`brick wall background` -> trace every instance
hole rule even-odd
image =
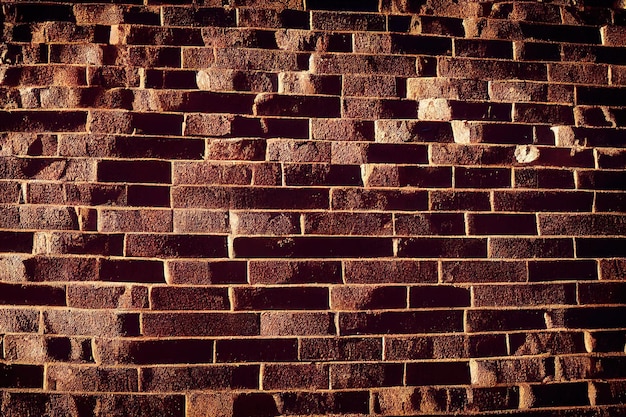
[[[626,416],[626,149],[626,5],[621,1],[362,0],[198,0],[6,1],[1,2],[0,87],[0,409],[2,416],[205,417],[209,416],[483,414],[526,416]]]

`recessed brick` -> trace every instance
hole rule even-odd
[[[407,307],[407,291],[405,287],[395,286],[345,286],[341,287],[336,287],[331,289],[331,308],[334,310],[365,310],[388,309],[401,309]]]
[[[375,387],[395,386],[400,385],[404,375],[403,364],[397,363],[372,363],[364,364],[361,363],[357,364],[330,364],[330,385],[332,389],[368,388]]]
[[[263,387],[266,389],[280,389],[282,390],[295,388],[300,389],[326,389],[329,385],[329,370],[328,365],[318,364],[269,364],[265,366],[263,374]]]
[[[171,163],[162,161],[121,161],[105,160],[98,163],[98,180],[105,182],[126,182],[149,183],[171,183]]]
[[[141,368],[141,383],[144,390],[149,392],[178,391],[186,391],[199,388],[206,390],[231,389],[258,389],[259,369],[258,365],[238,366],[213,365],[213,366],[175,367],[155,367]]]
[[[428,286],[410,287],[409,304],[411,308],[456,307],[464,307],[470,305],[470,289],[446,285],[444,286]]]
[[[479,238],[400,238],[398,245],[398,256],[403,257],[436,258],[444,257],[449,258],[475,258],[486,257],[487,253],[487,240]]]
[[[332,283],[341,283],[341,263],[338,261],[319,261],[273,260],[269,261],[255,260],[249,262],[249,278],[251,284],[277,284]]]
[[[376,257],[392,256],[392,239],[375,237],[319,237],[299,237],[277,238],[253,237],[236,237],[233,244],[235,257],[255,257],[270,258],[283,257],[303,258]]]
[[[339,313],[339,329],[341,335],[376,334],[400,334],[423,333],[437,333],[459,331],[463,328],[462,319],[463,311],[437,310],[432,311],[390,312],[383,312],[369,313],[364,312],[344,313]]]
[[[292,362],[297,360],[297,339],[231,339],[229,340],[218,340],[216,343],[216,358],[217,362],[243,362],[256,361],[271,362]]]
[[[468,231],[470,235],[534,235],[538,234],[535,214],[468,214]]]
[[[259,315],[254,313],[229,313],[213,312],[209,313],[189,312],[175,312],[171,313],[143,313],[142,318],[142,329],[145,336],[163,337],[186,336],[251,336],[258,335],[260,330]]]
[[[437,262],[429,261],[401,260],[387,261],[389,260],[345,260],[345,279],[347,283],[356,284],[408,283],[433,283],[437,282]]]
[[[324,310],[328,309],[329,303],[329,292],[327,288],[319,287],[293,288],[295,287],[254,287],[250,288],[244,287],[234,288],[233,301],[233,308],[236,310]]]
[[[461,362],[428,362],[414,363],[407,365],[406,376],[406,381],[407,385],[468,385],[470,382],[470,373],[469,364],[466,360]]]
[[[227,257],[227,244],[225,236],[173,235],[141,234],[133,234],[126,237],[126,254],[133,257],[188,258],[220,258]]]

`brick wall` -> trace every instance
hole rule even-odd
[[[45,416],[82,417],[265,417],[283,415],[400,415],[431,414],[543,416],[626,416],[626,90],[626,13],[624,1],[578,1],[514,2],[462,0],[197,0],[7,1],[1,3],[0,88],[0,415],[7,417]]]

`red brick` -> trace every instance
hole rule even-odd
[[[341,265],[339,262],[329,261],[259,261],[255,260],[250,262],[249,269],[249,278],[251,284],[285,284],[308,283],[337,283],[341,282]]]
[[[230,139],[209,139],[207,146],[206,153],[208,160],[235,160],[254,161],[265,160],[265,153],[266,141],[255,139],[238,139],[234,140]]]
[[[274,212],[231,212],[230,222],[232,227],[233,233],[240,235],[277,235],[300,234],[300,215],[296,213]]]
[[[425,236],[436,235],[465,235],[465,223],[463,214],[459,213],[418,213],[416,214],[395,214],[395,233],[399,235],[421,235]]]
[[[542,358],[525,358],[523,359],[498,359],[480,360],[472,361],[471,367],[472,383],[481,386],[485,386],[504,383],[527,382],[541,382],[546,378],[553,377],[554,370],[550,368],[550,361]]]
[[[119,256],[123,256],[123,243],[124,237],[120,234],[106,234],[90,233],[68,232],[53,232],[49,234],[37,234],[37,252],[44,254],[73,254],[96,255]]]
[[[105,182],[119,182],[164,183],[171,183],[171,165],[169,162],[155,161],[121,161],[105,160],[98,163],[98,180]]]
[[[138,392],[138,374],[136,369],[114,368],[110,368],[87,366],[64,365],[52,365],[47,368],[46,379],[48,389],[62,391],[97,392]]]
[[[179,287],[155,287],[150,290],[150,305],[152,309],[159,310],[230,310],[230,303],[228,297],[228,292],[226,288]]]
[[[228,250],[225,236],[174,235],[140,234],[131,234],[126,237],[125,247],[127,256],[139,257],[182,258],[214,258],[227,257]]]
[[[343,100],[342,107],[342,112],[344,116],[348,118],[367,119],[373,120],[380,119],[406,119],[417,118],[417,104],[414,100],[394,99],[382,99],[360,98],[354,98],[348,97]]]
[[[468,310],[466,321],[466,331],[471,332],[480,332],[535,329],[546,329],[546,324],[544,318],[544,311],[540,309],[536,310],[532,309],[498,310],[482,309],[480,310]]]
[[[304,215],[304,234],[311,234],[334,235],[392,235],[392,221],[391,216],[386,214],[364,213],[336,213],[332,214],[326,213],[308,213]]]
[[[29,281],[41,282],[54,281],[93,281],[98,279],[97,264],[96,258],[90,258],[76,257],[72,258],[66,257],[53,257],[35,256],[37,257],[28,258],[24,260],[25,275]]]
[[[487,88],[487,82],[478,80],[431,77],[422,77],[418,78],[409,78],[407,81],[407,98],[416,100],[432,98],[441,98],[453,100],[484,100],[488,99]],[[493,83],[490,83],[490,88]]]
[[[258,335],[260,330],[259,315],[252,313],[229,313],[213,312],[209,313],[187,312],[176,312],[172,313],[143,313],[142,318],[142,327],[144,336],[163,337],[188,336],[251,336]]]
[[[279,49],[290,51],[331,52],[352,52],[352,35],[349,33],[315,32],[303,30],[284,29],[276,31],[275,36],[276,43]]]
[[[427,210],[428,202],[428,195],[426,191],[420,190],[379,190],[367,189],[345,188],[334,188],[332,191],[332,198],[331,203],[332,209],[339,210],[404,210],[408,211]]]
[[[60,309],[56,310],[47,310],[43,312],[44,334],[79,335],[105,337],[134,336],[139,335],[139,315],[131,313],[123,313],[112,311],[82,310],[71,309]]]
[[[437,263],[428,261],[417,261],[399,260],[395,261],[349,260],[345,262],[345,279],[347,283],[360,284],[399,283],[433,283],[437,282]]]
[[[255,98],[254,109],[254,115],[288,116],[299,117],[338,117],[341,115],[339,99],[334,97],[320,97],[289,95],[282,95],[270,93],[262,93]]]
[[[208,68],[197,71],[196,80],[198,88],[202,90],[217,91],[245,91],[261,93],[266,92],[278,92],[278,75],[270,72],[256,71],[237,70],[221,68]],[[194,59],[201,59],[194,56],[189,58],[188,57],[185,65],[193,65],[190,61]],[[204,59],[207,60],[213,59],[211,54]],[[201,62],[194,65],[202,68]]]
[[[439,74],[444,77],[455,78],[468,78],[488,80],[507,80],[514,79],[538,81],[545,81],[548,79],[547,66],[541,63],[532,63],[489,60],[478,60],[463,58],[453,58],[441,57],[439,60]]]
[[[334,335],[336,332],[334,320],[335,315],[331,313],[319,312],[266,312],[261,312],[261,336],[315,336]]]
[[[233,308],[236,310],[324,310],[328,309],[329,299],[328,289],[321,287],[292,288],[284,287],[255,287],[251,288],[243,287],[234,288],[233,301]]]
[[[385,31],[386,23],[384,16],[376,14],[354,13],[341,13],[321,11],[312,11],[311,18],[312,29],[316,30],[349,31]]]
[[[86,72],[86,68],[82,66],[56,65],[46,65],[42,66],[36,65],[25,65],[21,66],[15,66],[7,68],[2,77],[2,84],[10,86],[70,86],[74,87],[87,85]],[[32,131],[40,131],[35,124]],[[77,111],[75,117],[81,115]],[[42,122],[47,119],[43,117]],[[75,122],[80,121],[79,117]],[[47,112],[41,115],[45,116]],[[36,117],[33,121],[37,121]]]
[[[445,190],[441,191],[429,191],[430,197],[431,210],[436,210],[449,211],[456,210],[481,211],[491,211],[491,204],[488,192],[468,191],[460,191]]]
[[[368,388],[375,387],[381,387],[401,385],[404,377],[404,368],[402,363],[358,363],[356,364],[352,363],[350,364],[330,364],[330,385],[331,389]]]
[[[0,122],[3,126],[3,130],[7,131],[28,132],[84,132],[86,129],[87,113],[83,111],[38,111],[36,112],[23,110],[25,111],[4,111],[0,112]]]
[[[329,386],[329,369],[328,365],[320,364],[269,364],[264,367],[263,374],[263,388],[271,390],[300,389],[327,389]]]
[[[564,191],[540,192],[532,191],[496,191],[494,195],[494,207],[496,211],[517,211],[528,212],[532,211],[549,212],[557,212],[561,211],[570,212],[590,212],[592,207],[593,197],[592,193],[577,191],[568,192]]]
[[[282,339],[226,339],[216,341],[216,362],[294,362],[297,358],[297,339],[282,338]]]
[[[295,71],[308,70],[309,58],[310,54],[273,50],[264,50],[233,48],[218,48],[215,52],[215,60],[214,67],[219,68],[242,70],[252,70],[273,72],[286,71]],[[205,64],[200,65],[190,62],[184,58],[184,68],[203,68],[208,65]]]
[[[390,337],[386,339],[385,350],[385,356],[387,360],[403,360],[426,359],[441,359],[462,358],[467,357],[465,344],[466,338],[462,336],[438,336],[395,337]]]
[[[233,366],[215,365],[213,366],[175,367],[150,367],[141,369],[141,381],[142,389],[149,392],[158,392],[187,391],[193,389],[213,390],[224,389],[258,389],[259,369],[258,365],[246,366]]]
[[[295,164],[285,164],[283,173],[284,179],[284,183],[288,186],[296,185],[305,186],[331,186],[335,185],[346,186],[362,186],[361,171],[358,166],[352,165],[316,163],[310,164],[305,163],[303,164],[297,163]]]
[[[278,92],[282,94],[300,94],[304,95],[308,94],[331,95],[341,95],[342,83],[340,76],[331,76],[311,74],[308,72],[281,72],[278,78]]]
[[[68,286],[67,291],[67,304],[69,307],[90,309],[140,309],[148,308],[149,304],[148,297],[148,288],[141,286],[111,286],[89,285],[83,285],[79,286]]]
[[[548,66],[548,77],[551,82],[561,82],[585,84],[604,85],[608,84],[608,65],[592,64],[584,64],[578,63],[574,64],[564,63],[555,63]]]
[[[626,276],[626,262],[620,259],[614,259],[610,260],[600,260],[600,279],[605,280],[623,280]]]
[[[474,305],[478,307],[513,306],[529,306],[569,304],[576,304],[576,287],[572,284],[537,284],[533,285],[510,285],[493,287],[483,286],[478,286],[474,287]]]
[[[350,75],[344,77],[343,86],[343,93],[345,96],[366,97],[401,97],[403,79],[391,76],[354,76]]]
[[[367,334],[402,334],[425,333],[443,333],[448,332],[461,331],[463,327],[462,311],[439,310],[435,311],[384,312],[371,312],[339,313],[339,329],[342,336],[348,335]]]
[[[515,159],[514,154],[515,148],[508,146],[467,145],[453,144],[433,144],[431,147],[431,161],[436,164],[455,165],[504,165],[508,164]]]
[[[382,287],[366,286],[345,286],[341,287],[336,287],[331,289],[331,308],[334,310],[365,310],[388,309],[402,309],[407,307],[407,292],[405,287],[391,286]]]
[[[289,141],[276,139],[268,142],[267,147],[267,157],[270,161],[287,162],[330,162],[331,156],[331,146],[329,142],[311,141]]]
[[[173,284],[192,284],[202,285],[217,284],[246,283],[246,262],[234,261],[206,261],[192,260],[184,261],[174,260],[166,262],[166,278],[168,283]]]
[[[468,214],[467,218],[468,222],[468,235],[538,235],[536,216],[533,214]]]
[[[164,274],[164,267],[162,261],[150,260],[142,260],[118,258],[114,259],[107,258],[100,261],[99,266],[99,279],[103,281],[112,282],[129,282],[152,283],[160,283],[165,281]]]
[[[6,352],[5,359],[15,362],[30,363],[39,363],[47,361],[57,362],[58,361],[78,363],[93,362],[93,357],[91,357],[91,340],[84,338],[52,337],[47,337],[42,335],[21,334],[17,335],[6,335],[3,340]]]
[[[312,139],[325,140],[367,141],[374,141],[374,123],[369,121],[342,119],[311,119],[311,131]]]
[[[380,338],[354,338],[305,338],[301,340],[300,354],[303,360],[346,361],[379,360],[382,359],[382,342]]]
[[[235,26],[235,10],[229,10],[221,8],[199,7],[201,8],[177,7],[163,7],[162,12],[163,26]]]
[[[238,21],[239,26],[265,27],[280,28],[294,28],[309,29],[309,24],[310,16],[308,12],[287,9],[283,10],[244,8],[239,10]]]
[[[94,349],[95,355],[100,363],[107,365],[129,364],[144,365],[154,364],[201,363],[211,363],[213,359],[213,348],[214,342],[210,340],[186,339],[161,340],[121,339],[110,339],[100,338],[95,341]]]
[[[527,278],[526,266],[524,262],[520,261],[444,261],[442,264],[442,282],[463,283],[486,282],[524,282]]]
[[[514,180],[516,188],[546,188],[571,189],[575,188],[574,176],[572,172],[564,169],[519,168],[514,170]]]

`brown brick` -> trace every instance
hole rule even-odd
[[[474,305],[478,307],[513,306],[527,306],[571,304],[576,304],[576,287],[572,284],[536,284],[534,285],[517,285],[495,286],[491,287],[485,286],[478,286],[474,287]]]
[[[329,369],[328,365],[320,364],[269,364],[264,367],[263,374],[263,385],[264,389],[274,390],[297,389],[327,389],[329,386]]]
[[[261,93],[266,92],[278,92],[278,75],[274,73],[261,71],[255,71],[237,70],[222,68],[208,68],[197,71],[195,81],[199,89],[211,91],[245,91]],[[194,56],[193,58],[187,58],[186,64],[193,59],[201,59]],[[202,63],[193,64],[189,63],[189,65],[203,67]],[[204,59],[209,60],[213,59],[211,54]]]
[[[319,30],[354,31],[381,31],[385,30],[386,24],[384,17],[376,14],[354,13],[341,13],[322,11],[313,11],[311,14],[312,29]]]
[[[390,337],[385,340],[385,357],[389,360],[439,359],[446,359],[467,357],[465,345],[465,337],[461,336],[448,336],[431,335],[427,336]],[[504,346],[503,339],[501,344]]]
[[[425,236],[436,235],[465,235],[465,222],[463,214],[459,213],[418,213],[416,214],[395,214],[395,233],[399,235],[421,235]]]
[[[37,236],[36,252],[43,254],[73,254],[96,255],[119,256],[123,256],[123,244],[124,236],[121,234],[106,234],[90,233],[68,232],[53,232],[48,234],[38,233]]]
[[[103,281],[112,282],[130,282],[153,283],[165,282],[164,273],[163,261],[149,260],[126,259],[122,258],[112,259],[107,258],[100,261],[99,266],[99,279]]]
[[[44,334],[82,335],[86,335],[104,337],[135,336],[139,334],[139,315],[132,313],[122,313],[111,311],[83,310],[66,309],[60,309],[56,310],[48,310],[43,312]]]
[[[521,168],[514,169],[514,180],[516,188],[546,188],[571,189],[575,188],[574,176],[571,171],[563,169]]]
[[[4,231],[0,233],[0,250],[3,252],[13,252],[32,253],[33,249],[33,245],[34,233],[30,232],[14,232]]]
[[[47,361],[57,362],[58,361],[80,363],[93,362],[91,347],[91,340],[84,338],[52,337],[47,337],[42,335],[20,334],[18,335],[6,335],[3,340],[6,351],[5,358],[10,361],[26,363],[41,363]]]
[[[249,278],[251,284],[279,284],[324,283],[337,283],[341,282],[341,264],[337,261],[284,261],[276,260],[268,261],[252,260],[249,265]]]
[[[312,139],[325,140],[365,141],[374,141],[374,123],[370,121],[353,120],[345,119],[314,119],[311,119],[311,131]]]
[[[300,215],[296,213],[282,212],[231,212],[231,216],[230,221],[233,233],[240,235],[277,235],[300,234]]]
[[[557,105],[530,104],[516,103],[514,107],[513,120],[517,122],[528,123],[548,123],[566,125],[574,125],[574,119],[573,108],[569,106]]]
[[[228,290],[224,288],[182,287],[166,287],[154,286],[150,292],[150,305],[152,309],[159,310],[230,310],[230,305],[228,294]]]
[[[624,279],[626,272],[625,268],[626,264],[623,260],[617,259],[613,259],[611,260],[600,260],[600,279],[605,280],[620,280]]]
[[[40,311],[35,309],[19,308],[7,307],[0,309],[0,328],[3,333],[36,333],[39,331]]]
[[[551,212],[559,211],[590,212],[592,207],[592,203],[593,197],[592,193],[577,191],[568,192],[564,191],[541,192],[529,191],[496,191],[494,195],[494,207],[496,211],[519,211],[528,212],[532,211]]]
[[[342,81],[340,76],[330,76],[311,74],[308,72],[281,72],[278,78],[278,92],[282,94],[309,94],[332,95],[341,95]]]
[[[26,285],[6,283],[1,283],[0,287],[2,295],[0,297],[0,303],[6,305],[35,305],[58,306],[66,306],[65,295],[65,288],[60,286],[44,285]]]
[[[228,10],[221,8],[202,7],[193,9],[186,7],[163,7],[162,12],[163,26],[235,26],[235,10]]]
[[[266,311],[261,313],[261,330],[260,332],[261,336],[316,336],[333,335],[336,333],[334,319],[334,314],[321,312],[270,312]]]
[[[361,171],[358,166],[345,164],[340,163],[344,161],[331,161],[339,163],[330,164],[324,163],[311,163],[313,164],[303,163],[285,164],[283,173],[284,183],[288,186],[298,185],[301,186],[352,186],[362,186]]]
[[[476,60],[464,58],[453,58],[441,57],[439,60],[439,74],[444,77],[455,78],[468,78],[488,80],[504,80],[515,79],[537,81],[546,81],[548,76],[546,65],[541,63],[532,63],[489,60]]]
[[[435,262],[425,261],[414,261],[402,260],[394,261],[350,260],[345,262],[345,279],[347,283],[362,284],[395,283],[435,283],[437,280],[437,266]]]
[[[468,310],[466,321],[466,331],[472,332],[504,331],[509,330],[546,329],[546,324],[544,318],[544,311],[540,309],[538,310],[532,309],[498,310],[482,309],[480,310]]]
[[[233,309],[238,310],[328,310],[329,300],[328,288],[320,287],[294,288],[280,287],[263,287],[251,288],[241,287],[234,289],[233,300]]]
[[[125,339],[114,339],[98,338],[95,342],[94,349],[95,355],[102,364],[106,365],[129,364],[143,365],[156,364],[168,364],[187,363],[192,364],[213,362],[213,348],[214,344],[213,340],[190,339],[157,340]]]
[[[239,9],[238,21],[240,26],[264,27],[283,28],[294,28],[309,29],[309,13],[301,11],[287,9],[281,10],[247,8],[245,9]]]
[[[345,96],[364,97],[401,97],[400,91],[402,92],[404,80],[396,77],[383,75],[379,76],[346,75],[343,81],[343,93]]]
[[[527,280],[526,264],[521,261],[444,261],[442,264],[442,278],[443,282],[463,283],[484,282],[523,282]]]
[[[625,220],[621,215],[579,214],[563,215],[551,214],[539,215],[539,226],[543,235],[557,235],[561,236],[566,235],[578,236],[583,235],[616,235],[623,234],[626,230]]]
[[[394,99],[387,99],[357,98],[348,97],[343,99],[342,108],[343,115],[348,118],[367,119],[373,120],[380,119],[406,119],[417,118],[417,104],[414,100]]]
[[[197,284],[202,285],[215,284],[246,283],[246,262],[234,261],[204,261],[194,260],[180,261],[166,261],[166,275],[168,283],[173,284]]]
[[[148,288],[143,286],[111,286],[89,285],[82,285],[78,286],[68,286],[67,291],[67,304],[69,307],[89,309],[116,309],[125,310],[144,309],[149,307]]]
[[[427,210],[428,202],[428,193],[422,190],[378,190],[366,189],[344,188],[336,188],[332,190],[332,196],[331,205],[333,209],[340,210],[404,210],[408,211]]]
[[[175,235],[139,234],[131,234],[126,237],[125,247],[127,256],[142,257],[153,257],[168,258],[173,257],[192,258],[196,257],[203,258],[214,258],[227,257],[228,252],[226,238],[222,236]]]
[[[281,338],[283,339],[240,339],[218,340],[216,343],[216,362],[294,362],[297,358],[297,339]]]
[[[97,260],[93,258],[73,257],[75,258],[61,257],[53,257],[38,256],[25,259],[23,263],[25,275],[29,281],[41,282],[54,281],[73,281],[78,280],[93,281],[98,279],[97,264]]]
[[[273,50],[262,50],[235,48],[218,48],[215,53],[215,60],[214,67],[219,68],[242,70],[275,71],[297,71],[308,70],[310,54]],[[184,64],[184,68],[205,68],[207,65],[203,63],[196,64],[187,60],[183,56]]]
[[[368,414],[370,395],[368,391],[349,391],[317,392],[298,391],[294,392],[287,392],[279,394],[276,402],[280,401],[281,407],[281,412],[291,415],[313,414],[324,415],[331,415],[337,413],[341,413]],[[243,417],[249,414],[249,409],[244,409],[241,414],[236,414],[237,417]],[[267,415],[279,412],[269,409]],[[253,404],[258,404],[258,399],[253,399]]]
[[[336,213],[332,214],[326,213],[306,213],[304,216],[304,234],[336,235],[392,235],[392,220],[390,215],[370,213]]]
[[[260,330],[259,315],[252,313],[221,313],[175,312],[173,313],[144,313],[142,316],[142,329],[145,336],[163,337],[186,336],[249,336],[258,335]]]
[[[220,139],[209,139],[206,152],[208,160],[235,160],[254,161],[265,160],[265,153],[266,141],[254,139],[238,139],[234,140],[228,139],[224,140]]]
[[[193,389],[213,390],[224,389],[258,389],[259,369],[258,365],[234,366],[216,365],[212,366],[178,367],[157,367],[141,368],[141,381],[142,389],[149,392],[178,391],[187,391]]]
[[[331,289],[330,307],[334,310],[365,310],[388,309],[401,309],[407,307],[407,293],[405,287],[393,286],[380,287],[368,286],[345,286],[341,287],[336,287]]]
[[[460,79],[437,77],[421,77],[419,78],[411,78],[407,79],[407,98],[416,100],[432,98],[441,98],[453,100],[485,100],[488,98],[487,89],[487,82],[478,80]]]
[[[305,258],[319,258],[368,257],[378,257],[391,256],[393,252],[392,239],[379,237],[358,237],[354,236],[344,237],[307,236],[303,237],[274,238],[266,237],[236,237],[233,243],[235,257],[245,257],[280,258],[284,257]]]
[[[285,162],[330,162],[331,156],[331,146],[329,142],[311,141],[289,141],[276,139],[268,142],[267,147],[267,158],[272,161]]]
[[[472,383],[481,386],[486,386],[501,383],[530,382],[540,382],[545,378],[552,376],[554,371],[549,369],[549,364],[548,360],[540,358],[526,358],[522,359],[501,359],[479,360],[472,361],[471,365]]]
[[[376,387],[395,386],[401,384],[404,376],[403,364],[397,363],[361,363],[357,364],[330,364],[330,385],[332,389],[367,388]]]
[[[18,388],[22,389],[35,388],[43,388],[44,383],[43,378],[43,367],[35,365],[7,364],[1,364],[0,369],[3,373],[4,377],[0,383],[0,387],[5,388]]]
[[[537,235],[538,233],[535,214],[468,214],[467,218],[468,222],[468,235]]]
[[[124,182],[157,183],[171,183],[171,165],[169,162],[155,161],[121,161],[105,160],[98,163],[98,180],[105,182]]]
[[[443,190],[441,191],[433,191],[429,192],[431,209],[434,210],[450,211],[455,210],[482,211],[491,211],[491,204],[488,192]]]
[[[348,361],[377,360],[382,359],[382,340],[379,338],[343,338],[305,338],[301,340],[300,354],[303,360]]]
[[[138,392],[138,374],[135,369],[115,368],[93,367],[60,364],[48,366],[46,376],[48,389],[63,391],[98,392],[104,391],[111,392]]]
[[[455,165],[504,165],[509,163],[515,159],[514,154],[515,148],[510,146],[464,145],[449,143],[451,144],[435,144],[431,145],[431,161],[436,164]]]
[[[573,239],[561,238],[518,238],[513,237],[509,238],[490,238],[489,243],[489,252],[491,257],[508,259],[513,258],[570,258],[574,257]]]
[[[412,363],[407,365],[406,374],[406,381],[407,385],[467,385],[470,383],[470,367],[467,361],[457,362],[426,362]]]
[[[549,64],[548,73],[548,77],[551,82],[561,82],[587,84],[602,85],[608,84],[608,65],[575,63],[577,64],[561,63]]]
[[[316,32],[303,30],[284,29],[276,31],[275,36],[276,43],[279,49],[290,51],[331,52],[352,52],[352,35],[348,33]]]
[[[416,75],[416,62],[414,57],[390,55],[364,55],[328,54],[313,54],[311,64],[311,72],[321,74],[375,74],[405,76],[412,76]]]

